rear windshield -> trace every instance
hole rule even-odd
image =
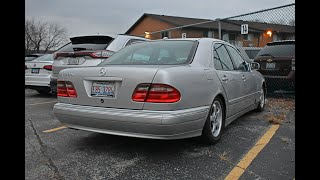
[[[114,38],[107,36],[85,36],[81,37],[77,37],[71,38],[70,39],[71,42],[59,49],[58,52],[65,52],[84,51],[90,51],[105,50],[108,45]]]
[[[171,40],[169,41],[165,41],[147,42],[135,44],[126,47],[122,49],[116,53],[108,59],[98,66],[113,65],[168,65],[183,64],[190,63],[193,57],[195,50],[197,46],[197,41],[177,41]]]
[[[287,56],[293,56],[295,52],[295,44],[283,44],[281,45],[268,45],[266,46],[259,52],[257,56],[272,56],[276,57]]]
[[[44,55],[37,58],[32,61],[53,61],[53,54],[46,54],[48,55]]]
[[[39,56],[28,56],[30,57],[25,57],[25,61],[31,61],[37,58]]]
[[[260,51],[259,49],[254,49],[256,50],[245,50],[245,51],[250,59],[254,59]]]

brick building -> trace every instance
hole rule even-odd
[[[212,21],[208,19],[202,19],[171,16],[151,14],[144,13],[127,31],[125,34],[141,36],[151,39],[160,39],[164,37],[173,38],[180,38],[183,36],[190,38],[210,37],[219,38],[219,26],[218,21]],[[229,42],[232,44],[245,47],[251,46],[256,47],[263,47],[269,42],[279,40],[286,40],[295,39],[295,26],[268,23],[244,21],[240,20],[221,20],[221,39]],[[241,34],[240,30],[241,24],[248,24],[249,29],[249,33],[245,35]],[[201,23],[206,22],[208,23],[201,24],[170,30],[170,28],[173,28],[191,24]],[[168,31],[161,31],[166,30]]]

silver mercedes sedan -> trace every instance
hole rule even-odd
[[[187,38],[183,39],[168,39],[134,44],[124,48],[96,67],[64,69],[59,73],[57,87],[58,103],[54,105],[53,112],[61,123],[70,128],[101,133],[144,138],[161,139],[177,139],[201,136],[207,142],[211,144],[218,142],[226,126],[234,120],[245,113],[252,110],[263,111],[265,104],[266,84],[262,75],[257,70],[260,64],[246,62],[234,46],[221,40],[210,38]]]

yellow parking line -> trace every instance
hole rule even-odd
[[[60,127],[51,129],[43,131],[43,132],[48,133],[56,131],[67,128],[66,126],[62,126]]]
[[[35,105],[44,104],[58,102],[56,101],[49,101],[47,102],[42,102],[38,103],[28,104],[26,105],[32,105],[30,106]]]
[[[232,180],[239,179],[246,169],[254,159],[259,153],[266,145],[270,140],[273,136],[279,127],[278,123],[277,125],[272,125],[268,131],[263,135],[255,145],[241,160],[226,177],[225,180]]]

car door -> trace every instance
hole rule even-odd
[[[238,72],[240,77],[241,77],[240,84],[240,90],[239,88],[240,95],[239,102],[240,106],[244,109],[254,104],[255,97],[256,85],[255,77],[253,77],[253,74],[250,69],[249,66],[242,57],[237,49],[229,45],[225,45],[228,51],[233,62],[235,69],[233,70]]]
[[[235,114],[240,111],[241,111],[241,106],[240,108],[239,100],[241,96],[242,95],[240,90],[242,81],[240,76],[241,72],[237,71],[234,70],[234,66],[227,50],[224,44],[222,43],[215,43],[213,46],[213,56],[214,66],[216,70],[216,72],[222,85],[227,97],[227,117],[229,117]]]

